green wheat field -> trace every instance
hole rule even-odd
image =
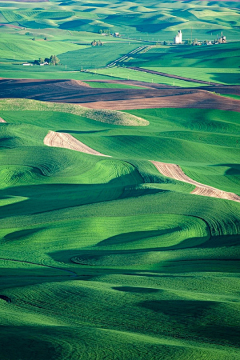
[[[240,112],[230,110],[190,108],[154,108],[117,111],[88,109],[77,105],[26,99],[2,98],[0,104],[0,360],[239,360],[240,354]],[[91,90],[146,91],[148,83],[194,89],[200,85],[190,79],[232,86],[240,85],[239,56],[240,2],[209,1],[156,1],[65,0],[41,2],[0,1],[0,77],[6,79],[65,79],[82,80]],[[162,174],[152,161],[178,165],[188,177],[201,184],[235,196],[230,200],[211,195],[203,196],[192,193],[197,185]],[[48,134],[63,134],[100,153],[96,155],[47,142]],[[181,28],[186,42],[192,37],[202,41],[215,39],[222,33],[227,36],[227,43],[209,46],[172,45],[173,38]],[[54,53],[60,60],[59,66],[22,66],[40,58],[46,58]],[[134,70],[133,67],[186,77],[189,81]],[[239,95],[229,93],[219,99],[240,101]],[[103,40],[103,46],[91,47],[92,40]],[[125,83],[121,80],[140,81],[139,86]],[[119,32],[121,36],[115,37],[109,34]],[[115,61],[126,55],[122,62]]]

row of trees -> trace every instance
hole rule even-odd
[[[60,61],[58,57],[55,55],[51,55],[50,58],[48,58],[42,59],[44,58],[39,58],[39,59],[34,61],[34,64],[39,65],[47,63],[47,64],[52,65],[60,65]]]

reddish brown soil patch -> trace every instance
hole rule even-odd
[[[72,136],[70,134],[66,133],[59,133],[52,131],[50,131],[44,139],[44,144],[48,146],[65,148],[85,153],[93,155],[103,156],[110,157],[107,155],[105,155],[89,147]]]
[[[196,185],[196,188],[190,193],[198,195],[218,198],[230,200],[238,202],[240,202],[240,196],[236,195],[236,194],[224,191],[218,189],[198,182],[192,179],[186,175],[178,165],[174,164],[158,162],[159,161],[151,161],[162,175],[181,181],[195,185]]]
[[[148,97],[136,98],[127,100],[109,101],[103,101],[91,102],[82,104],[82,105],[90,108],[99,109],[126,110],[134,109],[157,108],[189,108],[216,109],[225,110],[236,111],[240,112],[240,105],[238,100],[228,99],[226,100],[216,95],[203,90],[197,90],[194,92],[188,92],[176,95],[172,91],[172,95],[166,94],[165,96],[153,97]]]
[[[163,108],[167,107],[174,108],[195,108],[218,109],[236,111],[240,112],[240,101],[229,98],[224,98],[200,88],[179,88],[169,87],[153,84],[155,88],[147,89],[131,89],[93,88],[90,87],[80,81],[72,80],[50,80],[2,79],[0,82],[0,98],[25,98],[45,101],[80,104],[87,107],[97,109],[109,109],[118,110],[133,109],[156,108]],[[240,86],[224,86],[218,87],[210,86],[211,91],[240,94]]]
[[[6,121],[0,117],[0,123],[6,123]]]

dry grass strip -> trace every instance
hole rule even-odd
[[[89,147],[75,138],[71,135],[66,133],[59,133],[52,131],[50,131],[44,139],[44,144],[48,146],[65,148],[68,149],[77,151],[89,154],[94,155],[109,157],[111,156],[105,155]]]
[[[155,166],[158,170],[159,172],[165,176],[181,181],[195,185],[197,187],[190,193],[193,194],[198,195],[218,198],[230,200],[238,202],[240,202],[240,196],[237,195],[233,193],[224,191],[198,182],[192,179],[186,175],[178,165],[174,164],[158,162],[159,161],[151,161]]]

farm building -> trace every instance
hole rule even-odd
[[[226,43],[226,36],[220,36],[222,37],[218,38],[218,43]]]
[[[181,44],[182,42],[182,34],[181,30],[179,30],[177,35],[175,36],[174,40],[174,44]]]

